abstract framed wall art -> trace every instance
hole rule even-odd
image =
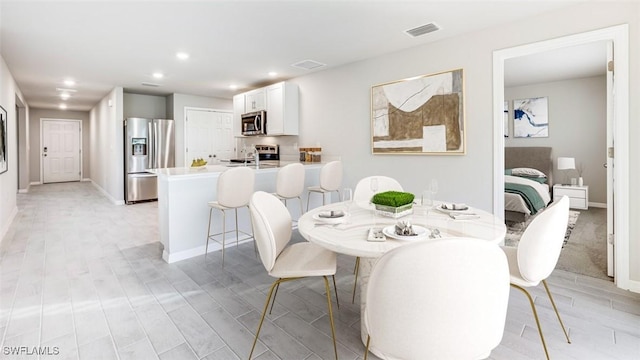
[[[7,114],[6,110],[0,105],[0,175],[8,170],[8,156],[7,152],[8,148],[8,142],[7,144],[8,139],[7,126],[8,121]]]
[[[463,69],[455,70],[410,78],[373,86],[371,90],[371,112],[372,154],[414,154],[437,155],[464,155],[466,151],[465,131]]]
[[[519,99],[513,101],[514,113],[514,137],[521,138],[548,137],[548,128],[549,124],[548,113],[548,97],[535,97],[537,98]]]

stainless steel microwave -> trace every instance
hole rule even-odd
[[[267,120],[266,111],[258,111],[241,115],[241,123],[242,135],[248,136],[263,135],[267,135],[266,124]]]

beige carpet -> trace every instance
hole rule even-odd
[[[606,275],[607,266],[606,243],[606,209],[596,208],[577,211],[571,210],[569,225],[563,248],[559,259],[556,268],[592,277],[608,280],[613,280]],[[508,227],[505,243],[508,246],[516,246],[522,233],[532,218],[526,222],[514,224]]]

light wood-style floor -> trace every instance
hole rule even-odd
[[[18,194],[19,213],[0,246],[0,359],[246,359],[271,280],[255,255],[252,243],[230,248],[226,254],[224,271],[220,266],[220,255],[216,253],[172,264],[162,262],[157,223],[157,202],[118,207],[111,204],[89,182],[33,186],[29,194]],[[640,359],[640,295],[619,290],[610,282],[556,270],[548,281],[572,339],[572,344],[566,343],[543,288],[533,290],[552,359]],[[331,359],[333,354],[322,281],[313,279],[282,284],[273,312],[266,320],[255,355],[260,359]],[[491,359],[544,359],[544,354],[527,300],[518,290],[512,290],[503,342],[491,353]],[[359,336],[359,305],[350,303],[354,258],[339,255],[338,286],[340,309],[335,309],[340,359],[361,359],[364,349]],[[47,352],[51,355],[32,355],[36,350]],[[17,349],[21,355],[10,354]]]

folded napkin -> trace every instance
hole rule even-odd
[[[367,241],[380,242],[382,242],[386,240],[386,238],[381,229],[377,229],[371,228],[368,231]]]
[[[470,213],[467,214],[463,213],[452,213],[448,215],[455,220],[469,220],[476,219],[480,218],[480,216],[476,214]]]
[[[339,210],[333,210],[329,211],[325,211],[318,213],[318,217],[321,218],[339,218],[345,216],[345,214],[343,211]]]
[[[453,203],[451,204],[447,204],[443,203],[441,206],[442,209],[447,210],[458,210],[462,211],[464,210],[468,210],[469,208],[466,204],[462,203],[458,204]]]

